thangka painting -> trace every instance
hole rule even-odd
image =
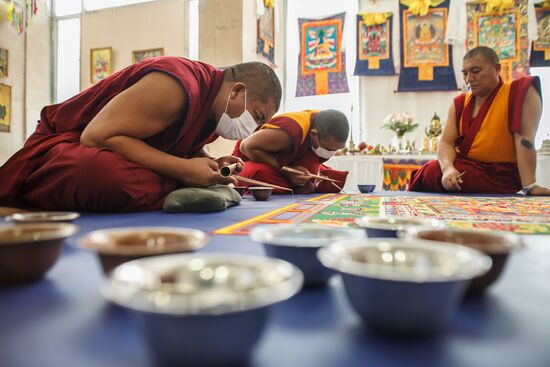
[[[418,15],[407,9],[407,7],[400,2],[401,19],[400,23],[401,39],[401,71],[399,80],[398,91],[424,91],[447,90],[456,90],[457,88],[452,59],[452,47],[445,43],[449,0],[436,7],[430,8],[426,15]]]
[[[550,6],[535,6],[536,18],[537,22],[538,38],[533,44],[530,61],[531,66],[537,67],[550,66]],[[550,4],[549,2],[544,4]]]
[[[527,0],[516,0],[514,7],[495,13],[490,14],[485,12],[486,3],[467,3],[467,48],[470,49],[480,46],[487,46],[493,48],[499,57],[502,67],[500,75],[505,82],[522,76],[529,75],[529,56],[528,51],[529,45],[527,25],[528,18],[527,13]]]
[[[0,84],[0,132],[10,132],[11,116],[11,87],[4,84]]]
[[[304,96],[343,93],[349,92],[347,80],[345,62],[345,54],[342,50],[342,40],[345,12],[334,16],[322,19],[298,19],[300,34],[300,50],[296,96]]]
[[[365,17],[362,15],[357,15],[357,51],[356,64],[354,74],[357,75],[374,76],[381,75],[395,75],[393,60],[392,37],[392,24],[393,16],[389,12],[387,16],[381,16],[381,23],[367,21],[364,19],[370,15],[375,15],[378,13],[368,13]]]
[[[265,7],[265,11],[263,15],[258,18],[257,23],[257,53],[268,61],[274,65],[275,63],[274,53],[275,37],[275,12],[274,7]]]

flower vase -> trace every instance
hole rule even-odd
[[[405,150],[405,142],[404,135],[400,135],[396,134],[391,140],[391,141],[390,145],[392,150],[393,151],[398,154]]]

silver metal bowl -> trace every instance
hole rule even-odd
[[[78,231],[78,227],[72,224],[64,223],[31,223],[27,224],[16,224],[0,226],[0,285],[12,285],[40,280],[57,260],[60,254],[63,243],[65,239],[73,235]]]
[[[273,304],[286,300],[298,292],[302,285],[303,275],[295,266],[281,260],[255,256],[227,254],[175,254],[145,258],[122,264],[112,272],[104,288],[104,294],[108,300],[136,312],[144,331],[144,335],[157,361],[164,365],[198,366],[209,365],[214,366],[243,363],[260,337],[268,319],[269,311]]]
[[[12,214],[6,218],[9,221],[20,223],[52,222],[71,222],[80,217],[80,214],[76,212],[51,212],[24,212],[16,213]]]
[[[472,280],[468,288],[468,292],[475,293],[482,292],[499,278],[503,271],[509,255],[512,253],[525,247],[521,238],[513,233],[486,231],[478,231],[458,229],[442,228],[438,229],[434,228],[410,228],[406,233],[406,238],[443,242],[462,245],[478,250],[490,256],[492,261],[492,266],[488,272]]]
[[[306,287],[321,286],[326,285],[327,281],[334,273],[332,270],[325,267],[320,263],[316,255],[318,249],[342,240],[351,240],[365,237],[364,231],[356,229],[335,227],[317,224],[306,224],[291,224],[269,225],[255,227],[250,234],[250,238],[254,241],[263,244],[267,255],[285,260],[294,264],[299,267],[304,274]]]
[[[396,333],[428,333],[441,330],[455,310],[462,295],[471,279],[486,272],[491,267],[491,259],[478,251],[463,246],[438,243],[430,241],[393,239],[363,239],[365,240],[344,241],[320,250],[318,254],[320,260],[324,265],[341,273],[347,295],[352,305],[366,324],[376,329]]]
[[[382,237],[387,238],[394,238],[403,235],[408,228],[417,227],[432,227],[434,228],[443,227],[443,223],[435,219],[411,217],[383,216],[385,217],[374,217],[364,216],[366,217],[357,218],[356,223],[359,227],[365,229],[368,237],[373,237],[378,238]]]
[[[165,254],[187,252],[194,251],[205,246],[208,242],[208,236],[203,232],[199,230],[189,228],[173,227],[127,227],[123,228],[116,228],[94,231],[89,233],[80,240],[80,246],[86,249],[96,251],[105,274],[109,272],[117,266],[125,262],[144,257]]]

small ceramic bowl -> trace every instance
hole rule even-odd
[[[473,248],[490,256],[492,261],[492,265],[489,271],[485,274],[472,280],[470,285],[468,291],[472,293],[478,293],[483,291],[497,280],[503,271],[508,258],[511,253],[523,248],[524,244],[520,237],[512,233],[481,231],[477,231],[443,228],[439,229],[427,228],[412,228],[407,230],[406,237],[412,239],[419,239],[457,244]]]
[[[20,213],[15,213],[6,218],[8,220],[13,222],[22,223],[51,222],[71,222],[80,217],[80,214],[76,212],[22,212]]]
[[[243,196],[247,188],[246,186],[234,186],[233,189],[238,192],[241,197]]]
[[[265,201],[269,199],[272,193],[273,189],[270,187],[248,187],[251,192],[254,198],[258,201]]]
[[[370,193],[374,191],[376,187],[376,185],[374,184],[357,184],[358,188],[361,193]]]
[[[346,293],[353,307],[358,313],[366,325],[385,332],[405,334],[425,334],[442,330],[457,307],[459,302],[471,279],[486,272],[491,267],[491,259],[478,251],[464,246],[438,243],[431,241],[395,239],[365,239],[352,241],[343,241],[326,248],[319,250],[318,256],[324,265],[341,273]]]
[[[417,227],[431,227],[435,228],[444,226],[443,224],[437,220],[433,219],[429,219],[412,217],[374,217],[364,216],[366,217],[357,218],[356,223],[359,227],[365,229],[368,237],[398,237],[403,235],[408,228]]]
[[[78,227],[72,224],[64,223],[37,223],[33,224],[16,224],[0,226],[0,285],[12,285],[40,280],[57,260],[61,251],[63,242],[78,231]]]
[[[284,261],[265,257],[233,254],[196,254],[160,255],[123,264],[112,272],[103,290],[107,299],[129,310],[134,313],[156,363],[163,366],[245,366],[250,353],[260,338],[268,320],[269,314],[274,304],[284,301],[298,292],[304,279],[299,269]]]
[[[98,255],[104,272],[107,273],[117,266],[125,262],[144,257],[165,254],[194,251],[205,246],[208,241],[207,235],[203,232],[195,229],[175,227],[128,227],[126,228],[117,228],[94,231],[89,233],[80,240],[81,247],[95,251]]]
[[[276,257],[294,264],[299,267],[304,274],[305,280],[304,286],[309,287],[322,286],[326,285],[327,281],[334,273],[332,270],[325,267],[318,261],[316,254],[318,249],[332,244],[338,241],[356,239],[365,237],[364,231],[358,229],[334,227],[323,225],[322,224],[287,224],[258,226],[253,228],[250,234],[250,238],[255,242],[262,243],[268,256]]]

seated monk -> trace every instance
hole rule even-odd
[[[240,64],[221,70],[209,65],[177,57],[156,57],[127,67],[106,78],[65,102],[44,107],[36,131],[29,137],[24,146],[1,167],[0,205],[59,210],[118,212],[156,210],[161,208],[166,195],[180,186],[199,187],[236,182],[234,178],[223,178],[219,172],[220,165],[242,162],[236,157],[211,158],[202,148],[220,136],[235,140],[247,137],[261,124],[269,120],[279,107],[281,96],[281,86],[275,73],[266,65],[256,62]]]
[[[275,117],[246,139],[237,142],[233,154],[243,159],[244,165],[241,176],[293,189],[295,193],[306,194],[316,192],[326,193],[333,192],[340,192],[345,183],[348,172],[333,170],[323,164],[327,160],[344,147],[349,133],[349,125],[346,117],[343,113],[334,110],[316,111],[307,110],[305,111],[282,114]],[[336,186],[327,181],[320,181],[309,176],[311,174],[321,175],[337,180]],[[303,174],[292,173],[281,170],[284,166],[303,172]],[[274,193],[289,193],[279,189],[275,189]]]
[[[450,106],[447,122],[443,131],[437,155],[437,160],[430,162],[411,175],[410,191],[441,192],[456,192],[486,194],[512,194],[521,191],[529,195],[550,195],[550,190],[536,183],[536,151],[533,144],[541,115],[542,105],[540,82],[539,77],[522,77],[509,82],[503,82],[499,75],[501,68],[498,57],[493,49],[484,46],[472,49],[464,56],[462,72],[471,92],[459,95]]]

